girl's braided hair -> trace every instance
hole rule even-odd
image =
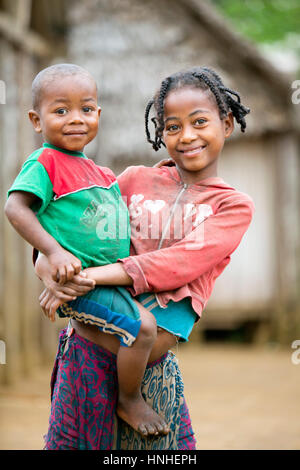
[[[251,111],[241,103],[240,95],[237,92],[225,87],[221,79],[216,72],[206,67],[195,67],[185,71],[173,74],[162,81],[160,88],[154,97],[147,104],[145,112],[145,128],[147,141],[152,144],[154,150],[159,150],[164,143],[162,139],[164,127],[164,101],[168,93],[174,89],[179,89],[187,86],[199,88],[206,90],[210,90],[214,97],[220,112],[220,118],[223,119],[231,111],[236,121],[241,127],[241,131],[244,133],[246,126],[245,116]],[[153,141],[151,135],[149,129],[149,116],[151,108],[153,104],[156,112],[156,117],[151,119],[155,127],[155,137]]]

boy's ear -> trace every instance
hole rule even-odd
[[[99,106],[97,110],[98,114],[98,118],[100,118],[101,111],[101,107]]]
[[[229,112],[227,116],[226,116],[224,120],[225,130],[225,138],[231,137],[230,136],[234,129],[234,120],[232,112]]]
[[[28,113],[29,118],[32,123],[34,128],[37,133],[41,133],[42,131],[41,125],[40,122],[40,117],[38,113],[35,110],[31,109]]]

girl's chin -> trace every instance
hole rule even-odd
[[[203,170],[204,168],[203,164],[199,164],[199,162],[194,162],[190,161],[192,162],[185,162],[185,164],[181,166],[182,170],[192,172],[197,172]]]

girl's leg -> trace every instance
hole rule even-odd
[[[167,434],[169,431],[167,424],[145,401],[141,392],[141,385],[150,353],[157,336],[157,328],[156,321],[152,314],[145,309],[142,305],[136,302],[140,311],[141,325],[137,338],[131,347],[120,346],[117,358],[117,364],[119,391],[117,414],[128,424],[134,429],[145,436],[150,435]]]
[[[45,449],[50,450],[111,450],[113,443],[113,436],[114,418],[117,400],[117,389],[116,356],[110,352],[78,335],[71,329],[68,334],[64,329],[60,336],[60,343],[51,382],[51,411]]]

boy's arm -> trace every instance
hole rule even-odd
[[[59,280],[60,285],[72,279],[74,275],[79,273],[81,269],[81,264],[80,260],[66,250],[62,248],[59,244],[42,226],[31,208],[32,204],[39,199],[32,193],[20,191],[15,191],[10,194],[5,206],[5,213],[15,230],[29,243],[35,248],[46,255],[49,261],[51,268],[51,273],[53,280]]]

